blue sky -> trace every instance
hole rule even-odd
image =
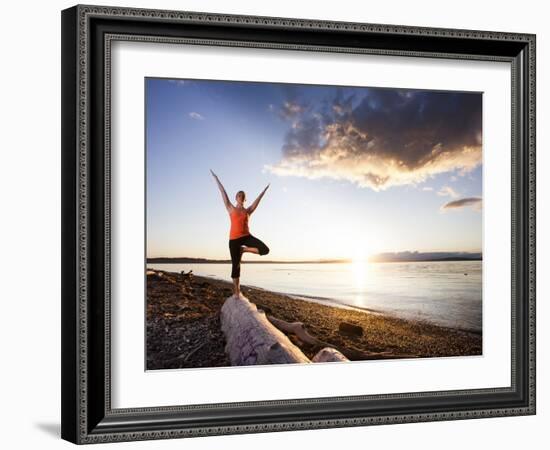
[[[245,190],[248,205],[269,182],[271,187],[250,219],[250,232],[265,241],[271,249],[270,259],[360,258],[379,252],[416,251],[480,251],[482,246],[481,94],[365,88],[196,80],[175,80],[146,78],[147,257],[180,256],[228,259],[229,218],[209,169],[217,173],[233,202],[236,191]]]

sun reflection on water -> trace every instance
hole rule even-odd
[[[352,280],[353,284],[352,288],[354,292],[354,300],[357,305],[365,305],[365,299],[368,289],[369,279],[371,275],[372,268],[366,257],[353,258],[350,268],[352,275]]]

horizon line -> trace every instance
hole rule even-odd
[[[364,259],[365,262],[420,262],[424,261],[429,262],[466,260],[482,260],[482,252],[386,252],[373,255]],[[146,257],[147,263],[217,263],[231,263],[231,259],[223,258],[225,259],[190,257],[179,256],[177,257]],[[353,258],[317,258],[319,259],[271,260],[242,260],[241,263],[265,264],[318,263],[350,263],[356,260]]]

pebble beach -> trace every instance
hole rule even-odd
[[[270,316],[289,322],[302,321],[310,334],[338,349],[350,360],[471,356],[482,355],[482,339],[479,333],[434,325],[426,322],[408,320],[371,311],[327,305],[253,287],[241,286],[242,293],[260,309]],[[154,271],[147,274],[147,370],[230,366],[225,350],[225,338],[221,330],[220,310],[226,298],[232,295],[232,284],[222,280],[188,274],[160,271]],[[288,338],[302,350],[307,357],[311,358],[321,349],[317,346],[305,344],[292,334]],[[347,333],[341,324],[350,325],[361,333]]]

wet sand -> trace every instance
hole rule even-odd
[[[385,358],[396,358],[411,357],[417,358],[482,355],[482,342],[480,334],[425,323],[352,308],[342,308],[294,298],[286,295],[246,286],[242,286],[241,290],[246,297],[269,315],[289,322],[302,321],[311,335],[341,350],[350,360],[378,359],[377,353],[383,353]],[[225,339],[221,329],[219,313],[225,299],[233,294],[231,283],[206,277],[166,272],[161,272],[163,276],[147,275],[147,370],[230,366],[229,360],[224,352]],[[320,348],[303,343],[291,334],[289,338],[311,359]],[[339,329],[342,322],[360,326],[363,330],[362,336],[343,334]]]

